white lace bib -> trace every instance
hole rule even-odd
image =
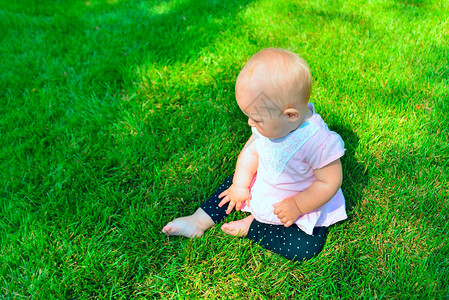
[[[283,137],[275,139],[268,139],[260,134],[255,127],[251,128],[254,135],[259,159],[264,162],[264,164],[271,178],[278,178],[283,172],[288,162],[292,157],[319,129],[317,125],[310,121],[306,121],[294,131]]]

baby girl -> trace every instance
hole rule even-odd
[[[194,214],[176,219],[166,225],[161,232],[170,235],[176,235],[188,237],[200,237],[207,229],[220,222],[234,209],[249,212],[249,216],[241,220],[224,224],[221,229],[230,235],[246,237],[259,243],[263,247],[290,259],[303,260],[311,258],[322,250],[329,226],[346,218],[344,197],[340,188],[342,181],[342,170],[340,159],[344,154],[344,144],[339,135],[331,131],[309,101],[311,89],[311,72],[306,62],[295,54],[281,49],[270,48],[261,51],[251,57],[238,76],[235,89],[237,104],[247,118],[252,130],[252,134],[239,154],[234,174],[227,178],[214,194],[197,209]]]

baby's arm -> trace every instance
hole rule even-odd
[[[240,210],[245,201],[249,202],[250,196],[249,187],[257,171],[258,163],[258,157],[254,140],[254,136],[251,136],[246,143],[239,155],[237,162],[232,185],[226,190],[219,195],[219,198],[223,198],[219,204],[221,208],[225,203],[230,202],[227,209],[226,213],[230,213],[235,206],[236,211]]]
[[[292,197],[287,198],[280,202],[274,204],[274,213],[286,227],[291,226],[300,215],[310,212],[320,207],[329,201],[337,192],[341,186],[342,182],[342,169],[340,159],[338,159],[333,162],[320,169],[314,170],[316,181],[307,189]]]

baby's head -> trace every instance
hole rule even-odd
[[[298,127],[304,120],[308,111],[308,103],[310,95],[312,79],[310,69],[305,61],[293,53],[282,49],[269,48],[261,51],[252,56],[240,73],[237,79],[235,91],[238,104],[240,108],[249,118],[248,122],[251,126],[256,127],[261,134],[269,138],[275,138],[282,137]]]

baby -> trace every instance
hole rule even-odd
[[[200,237],[207,229],[220,222],[234,209],[249,212],[249,216],[241,220],[224,224],[221,229],[230,235],[246,237],[259,243],[263,247],[290,259],[303,260],[311,258],[322,250],[329,226],[346,218],[344,197],[340,188],[342,181],[342,170],[340,159],[344,154],[344,144],[339,135],[331,131],[309,101],[311,90],[311,72],[306,62],[295,54],[281,49],[270,48],[261,51],[251,57],[238,76],[235,89],[237,104],[244,114],[248,116],[248,123],[251,127],[252,134],[239,154],[234,174],[227,178],[214,194],[197,209],[194,214],[176,219],[166,225],[161,232],[170,235],[176,235],[188,237]]]

